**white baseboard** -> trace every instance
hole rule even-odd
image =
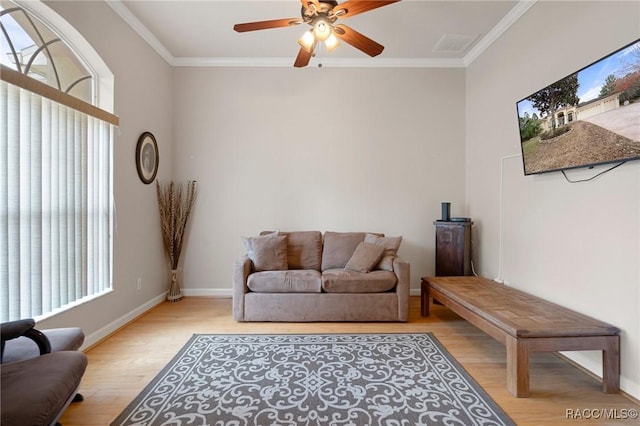
[[[86,336],[83,344],[80,350],[84,350],[96,344],[152,308],[158,305],[166,300],[166,292],[164,292],[157,296],[130,312],[87,336]]]
[[[192,289],[184,288],[180,290],[184,296],[205,297],[228,298],[232,298],[232,288],[224,289],[202,288],[196,289]]]

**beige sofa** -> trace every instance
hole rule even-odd
[[[237,321],[274,321],[297,322],[328,321],[408,321],[408,313],[410,282],[410,264],[396,254],[402,237],[385,237],[381,234],[358,232],[327,232],[323,235],[318,231],[299,231],[295,232],[263,232],[259,237],[243,238],[248,253],[234,263],[233,284],[233,318]]]

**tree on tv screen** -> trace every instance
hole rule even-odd
[[[521,140],[524,142],[536,136],[542,132],[542,128],[540,123],[540,119],[535,112],[531,117],[528,112],[525,112],[523,117],[519,117],[519,121],[520,129]]]
[[[632,72],[623,77],[616,79],[615,86],[615,92],[621,92],[620,101],[622,104],[626,101],[633,101],[640,98],[640,70],[638,71]]]
[[[577,105],[579,101],[577,94],[579,85],[577,73],[544,88],[527,98],[537,110],[541,112],[543,116],[550,115],[551,119],[552,129],[555,130],[556,126],[555,112],[560,108],[571,105]]]
[[[616,79],[615,75],[611,74],[609,75],[608,75],[603,84],[599,93],[600,98],[601,97],[610,95],[614,93],[616,89],[616,83],[617,79]]]

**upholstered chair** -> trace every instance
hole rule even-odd
[[[0,327],[2,358],[0,385],[0,424],[13,425],[56,425],[63,412],[74,399],[82,400],[76,396],[79,385],[87,366],[87,357],[82,353],[77,351],[84,338],[82,331],[74,330],[68,333],[50,332],[45,333],[34,328],[35,322],[32,318],[4,323]],[[54,344],[48,339],[47,333],[56,339]],[[60,348],[72,348],[72,350],[55,350]]]

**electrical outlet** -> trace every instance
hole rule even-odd
[[[137,290],[141,290],[142,286],[142,279],[140,276],[137,280]]]

